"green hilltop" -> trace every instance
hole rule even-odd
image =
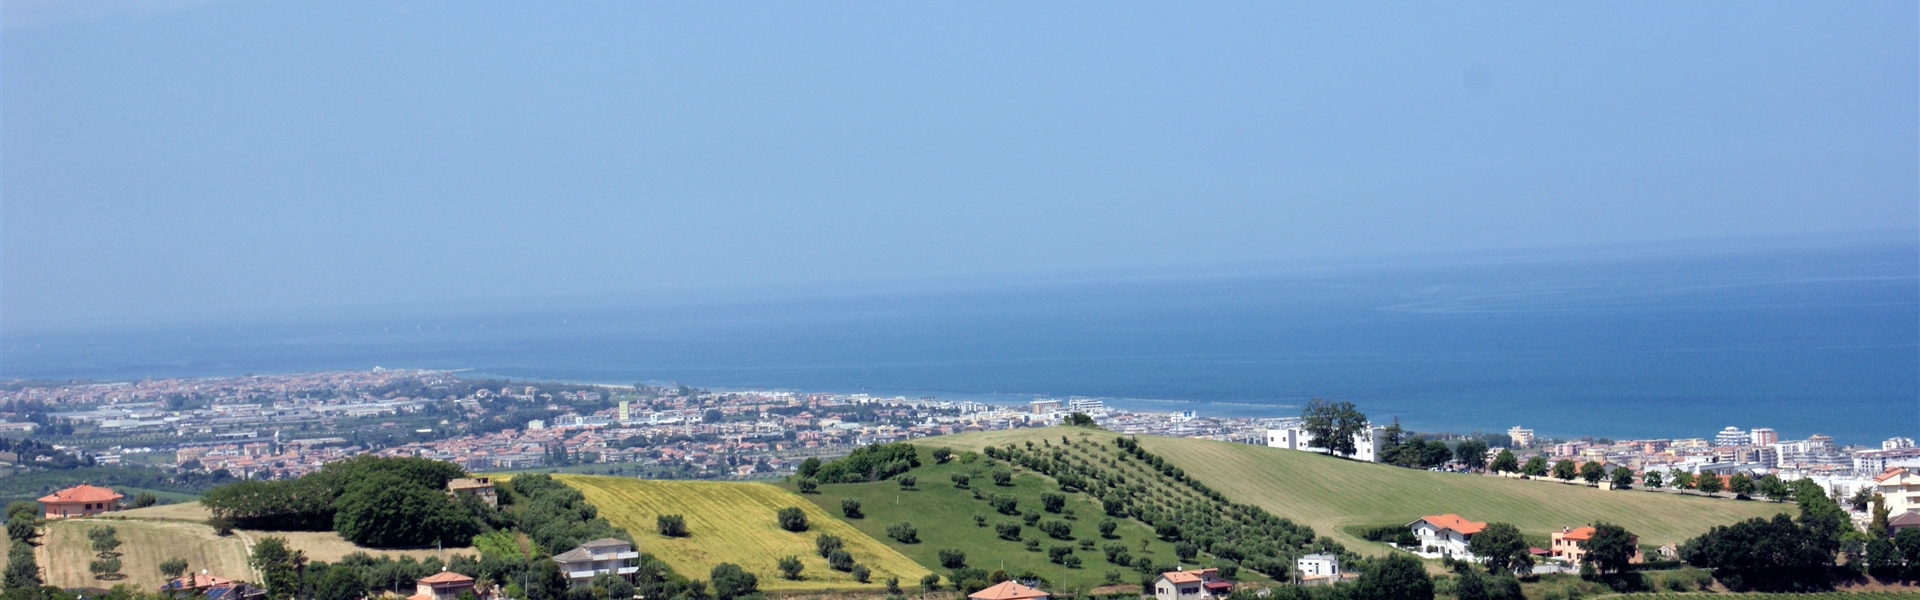
[[[1426,515],[1455,513],[1472,520],[1516,524],[1529,539],[1545,540],[1549,532],[1602,520],[1623,525],[1648,545],[1676,544],[1716,526],[1793,510],[1794,505],[1632,490],[1606,490],[1551,481],[1424,471],[1337,458],[1305,452],[1210,440],[1140,435],[1137,443],[1233,501],[1251,504],[1314,529],[1316,533],[1368,554],[1381,554],[1386,547],[1361,540],[1348,528],[1407,523]],[[1059,438],[1063,432],[1087,431],[1107,442],[1121,434],[1071,427],[1052,427],[970,433],[913,440],[918,446],[973,450]]]

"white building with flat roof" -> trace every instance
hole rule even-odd
[[[1325,452],[1325,448],[1302,426],[1294,426],[1282,429],[1268,429],[1266,436],[1266,445],[1272,447],[1314,452]],[[1355,451],[1349,458],[1369,462],[1380,462],[1384,451],[1384,427],[1368,425],[1353,436]]]

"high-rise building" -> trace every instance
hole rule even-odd
[[[1728,426],[1716,435],[1714,443],[1715,446],[1741,446],[1748,445],[1750,440],[1749,433],[1734,427]]]
[[[1915,442],[1913,439],[1904,437],[1894,437],[1882,442],[1882,450],[1893,450],[1911,448],[1915,448]]]
[[[1530,447],[1534,439],[1534,431],[1530,429],[1524,429],[1519,426],[1515,426],[1509,429],[1507,433],[1515,446],[1521,448]]]
[[[1778,433],[1774,430],[1770,428],[1756,428],[1751,430],[1749,444],[1755,446],[1764,446],[1778,442],[1779,438]]]
[[[1035,399],[1030,404],[1032,414],[1044,414],[1059,411],[1062,407],[1061,401],[1056,399]]]
[[[1069,409],[1074,412],[1087,413],[1104,410],[1104,405],[1103,401],[1097,399],[1079,398],[1070,400]]]
[[[618,422],[623,424],[628,422],[630,419],[630,401],[621,401],[618,405]]]

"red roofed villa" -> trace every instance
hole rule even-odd
[[[1551,533],[1553,557],[1577,565],[1583,562],[1587,552],[1586,546],[1592,539],[1596,531],[1595,527],[1586,526],[1577,528],[1564,528],[1559,532]],[[1630,564],[1644,562],[1644,557],[1639,549],[1637,536],[1632,536],[1633,553],[1629,560]]]
[[[110,489],[86,484],[79,484],[38,499],[43,505],[44,519],[56,519],[94,515],[118,509],[119,500],[125,496]]]
[[[1005,581],[973,593],[968,596],[971,600],[1044,600],[1050,598],[1049,593],[1012,581]]]
[[[443,571],[433,575],[417,580],[416,594],[408,597],[407,600],[455,600],[462,591],[474,590],[475,582],[473,578],[457,573]]]
[[[1443,514],[1445,515],[1426,516],[1409,524],[1418,542],[1417,554],[1428,558],[1446,556],[1464,560],[1474,560],[1473,555],[1467,549],[1472,535],[1478,533],[1486,527],[1486,523],[1470,521],[1456,514]]]

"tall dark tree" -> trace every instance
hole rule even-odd
[[[1546,476],[1549,471],[1547,460],[1542,456],[1536,456],[1530,458],[1521,470],[1522,473],[1531,477],[1539,477]]]
[[[1612,489],[1621,490],[1631,489],[1635,478],[1631,468],[1625,466],[1621,466],[1616,468],[1612,471],[1610,482]]]
[[[730,600],[757,592],[757,577],[738,566],[730,563],[720,563],[710,570],[710,581],[717,600]]]
[[[1601,463],[1594,461],[1589,461],[1582,465],[1580,471],[1580,477],[1590,484],[1596,484],[1602,479],[1606,477],[1606,471],[1604,467]]]
[[[274,600],[284,600],[294,598],[300,591],[300,571],[306,562],[305,553],[289,548],[284,537],[265,537],[255,544],[248,564],[260,574],[268,597]]]
[[[1578,468],[1574,461],[1567,459],[1563,459],[1555,463],[1552,472],[1552,477],[1565,481],[1570,481],[1574,479],[1578,476]]]

